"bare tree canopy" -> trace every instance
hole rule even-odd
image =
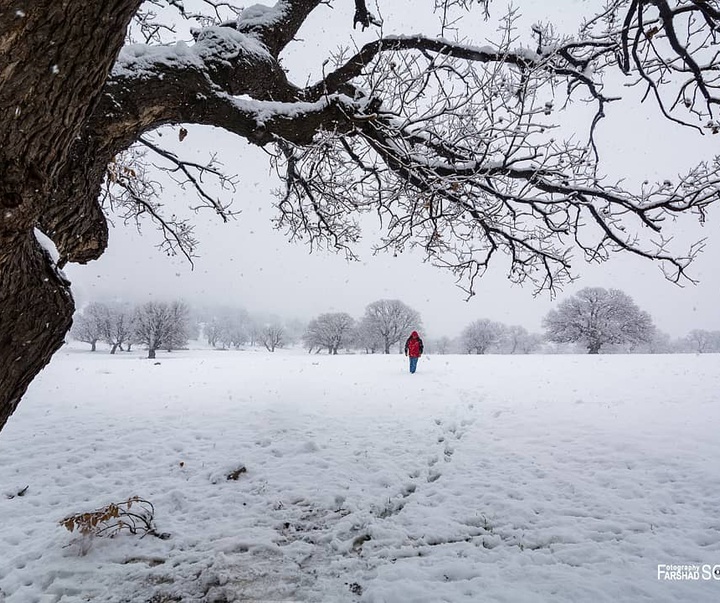
[[[274,352],[279,347],[285,345],[287,337],[285,330],[280,324],[269,324],[258,328],[257,335],[259,340],[269,352]]]
[[[107,244],[106,211],[115,211],[123,220],[149,215],[164,232],[166,250],[193,255],[193,225],[163,212],[152,163],[197,192],[198,204],[227,219],[231,213],[226,200],[211,195],[202,184],[211,177],[227,190],[236,182],[213,162],[203,164],[180,157],[152,133],[162,126],[178,124],[180,141],[188,134],[182,123],[220,127],[267,150],[285,186],[278,198],[278,226],[313,245],[343,250],[351,257],[359,236],[358,215],[369,211],[379,216],[385,228],[384,248],[421,247],[432,263],[452,269],[469,290],[497,254],[508,255],[512,280],[551,289],[570,279],[572,250],[591,261],[601,261],[620,250],[660,262],[674,281],[682,280],[697,249],[673,250],[661,228],[683,213],[699,215],[718,196],[717,159],[701,164],[681,178],[629,190],[603,177],[594,138],[609,103],[620,102],[605,89],[603,74],[614,71],[628,75],[669,121],[707,133],[720,131],[717,118],[720,55],[715,51],[720,12],[706,0],[608,0],[597,13],[590,12],[577,36],[562,37],[543,24],[533,29],[533,48],[515,42],[511,15],[493,45],[477,46],[463,31],[462,13],[476,4],[465,0],[434,0],[443,37],[385,36],[364,0],[355,0],[352,27],[376,28],[378,38],[358,49],[318,58],[324,77],[305,86],[281,65],[281,56],[312,12],[351,0],[279,0],[272,6],[254,5],[242,10],[231,2],[202,1],[203,14],[195,14],[180,0],[91,0],[58,5],[56,0],[0,1],[0,384],[0,428],[14,411],[27,386],[61,344],[71,322],[73,303],[68,282],[58,269],[68,262],[84,263],[101,256]],[[557,127],[568,101],[584,101],[594,107],[584,131],[565,141]],[[198,25],[191,40],[176,40],[172,20],[187,19]],[[35,227],[51,239],[60,255],[57,266],[35,236]],[[176,14],[165,23],[159,15]]]
[[[506,327],[501,323],[486,319],[480,319],[472,323],[463,329],[460,337],[465,351],[469,353],[484,354],[491,348],[499,343],[502,339],[506,331]]]
[[[419,330],[422,326],[420,314],[400,300],[377,300],[366,307],[365,314],[359,325],[368,332],[361,338],[365,341],[377,341],[382,347],[385,354],[390,354],[390,347],[406,339],[412,330]]]
[[[340,347],[351,343],[351,337],[355,328],[355,321],[348,313],[325,313],[312,320],[309,324],[303,337],[303,339],[310,350],[315,348],[322,349],[327,349],[329,353],[336,355]]]
[[[148,302],[137,308],[133,319],[134,331],[134,341],[148,348],[148,358],[156,358],[156,350],[163,349],[172,350],[185,345],[187,341],[188,319],[189,311],[187,306],[182,302],[175,301],[171,303],[159,302]]]
[[[720,352],[720,331],[710,331],[699,329],[693,329],[686,337],[688,348],[695,353],[715,353]]]
[[[649,313],[640,310],[630,296],[619,290],[599,288],[584,288],[575,295],[562,301],[557,309],[552,309],[543,320],[548,340],[558,343],[580,343],[587,347],[589,353],[597,355],[604,344],[630,344],[647,343],[652,339],[655,328]]]
[[[110,328],[110,311],[107,305],[98,302],[94,302],[87,305],[76,318],[71,329],[70,334],[74,339],[91,345],[91,351],[96,351],[96,346],[98,341],[105,340],[109,334]]]

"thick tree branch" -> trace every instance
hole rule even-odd
[[[280,0],[272,7],[265,7],[256,4],[243,11],[234,25],[238,31],[254,36],[262,45],[266,47],[272,56],[277,58],[281,52],[294,38],[300,28],[311,12],[321,4],[324,0]]]

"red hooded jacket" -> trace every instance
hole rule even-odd
[[[419,358],[422,354],[424,349],[423,342],[419,335],[417,331],[413,331],[410,336],[407,340],[405,344],[405,352],[409,357],[414,358]]]

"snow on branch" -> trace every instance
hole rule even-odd
[[[718,200],[717,161],[703,164],[677,180],[644,185],[635,192],[605,178],[594,136],[609,103],[621,101],[607,91],[604,74],[613,69],[632,75],[670,120],[714,133],[720,126],[712,115],[718,98],[717,10],[705,2],[684,0],[643,3],[607,0],[604,10],[585,21],[577,36],[560,36],[549,23],[532,27],[531,45],[519,43],[515,8],[500,22],[500,40],[481,46],[462,41],[414,35],[381,37],[351,54],[342,50],[325,62],[334,65],[321,81],[302,90],[291,83],[276,58],[320,0],[281,0],[270,6],[252,4],[234,18],[197,31],[195,45],[129,46],[121,54],[108,87],[107,116],[118,106],[138,122],[126,125],[140,137],[157,126],[172,123],[198,123],[221,127],[261,146],[275,145],[273,162],[284,183],[278,194],[278,227],[311,245],[339,249],[352,259],[360,234],[358,214],[374,212],[385,231],[377,247],[398,253],[409,247],[420,246],[432,263],[452,269],[471,294],[474,281],[500,252],[510,258],[510,279],[553,291],[573,278],[571,262],[578,251],[587,261],[600,262],[619,250],[659,262],[676,283],[688,278],[687,267],[703,243],[678,251],[661,227],[682,212],[704,218],[707,205]],[[202,203],[224,215],[225,206],[192,181],[198,166],[184,162],[165,149],[149,147],[197,191]],[[471,8],[465,0],[436,0],[434,9],[443,13],[443,30],[455,30],[454,12]],[[356,22],[365,27],[375,22],[364,1],[356,1]],[[584,119],[585,132],[568,132],[560,115]],[[121,120],[114,116],[107,129],[118,128]],[[159,106],[157,98],[173,99]]]
[[[554,44],[551,52],[549,32],[545,32],[539,51],[511,52],[511,37],[493,51],[412,37],[393,39],[394,47],[416,52],[385,52],[381,45],[373,46],[369,56],[341,63],[351,72],[342,76],[366,96],[375,113],[349,117],[355,124],[353,137],[328,132],[310,148],[285,148],[280,166],[288,186],[280,196],[281,225],[292,234],[347,251],[359,235],[353,217],[362,212],[376,212],[386,233],[378,248],[398,253],[409,247],[421,246],[432,263],[452,269],[471,295],[475,279],[486,271],[499,251],[510,258],[510,279],[521,284],[528,279],[539,289],[555,290],[574,278],[571,266],[573,250],[579,250],[586,261],[601,262],[618,250],[659,262],[672,282],[691,280],[686,269],[702,247],[702,241],[683,251],[673,247],[671,238],[660,235],[663,224],[680,212],[694,213],[703,220],[706,206],[720,197],[717,163],[696,168],[676,183],[660,182],[633,193],[603,177],[591,134],[607,101],[585,71],[589,63],[605,55],[607,45]],[[555,117],[566,101],[554,91],[558,81],[567,78],[571,94],[582,84],[597,105],[587,143],[563,141]]]

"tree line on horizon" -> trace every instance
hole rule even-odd
[[[114,355],[118,351],[131,351],[133,345],[140,345],[148,351],[148,358],[155,358],[158,350],[172,351],[185,348],[190,340],[206,339],[209,345],[225,349],[247,345],[261,345],[271,352],[291,342],[304,327],[299,321],[282,321],[276,317],[252,316],[243,309],[226,307],[193,309],[183,301],[176,300],[171,302],[161,301],[151,301],[137,305],[121,302],[93,302],[86,305],[75,317],[70,333],[72,339],[89,344],[92,351],[96,351],[98,343],[103,343],[110,347],[110,353]]]
[[[147,349],[149,358],[154,358],[157,350],[170,351],[185,348],[190,340],[203,340],[215,349],[262,347],[271,352],[287,346],[301,345],[310,353],[326,352],[330,354],[363,352],[368,354],[402,352],[404,341],[412,330],[423,331],[421,314],[400,300],[382,299],[368,304],[363,315],[357,319],[345,312],[322,312],[307,323],[296,319],[284,320],[276,316],[254,315],[241,308],[227,306],[193,309],[182,301],[164,302],[151,301],[135,306],[124,303],[90,303],[76,317],[71,333],[73,339],[90,344],[93,352],[100,341],[109,346],[111,354],[139,345]],[[534,333],[519,325],[509,325],[486,318],[476,320],[467,325],[457,337],[424,338],[426,353],[495,354],[570,353],[720,353],[720,331],[693,329],[684,337],[673,339],[655,326],[649,313],[640,309],[630,296],[619,290],[587,287],[562,301],[543,318],[544,333]]]

